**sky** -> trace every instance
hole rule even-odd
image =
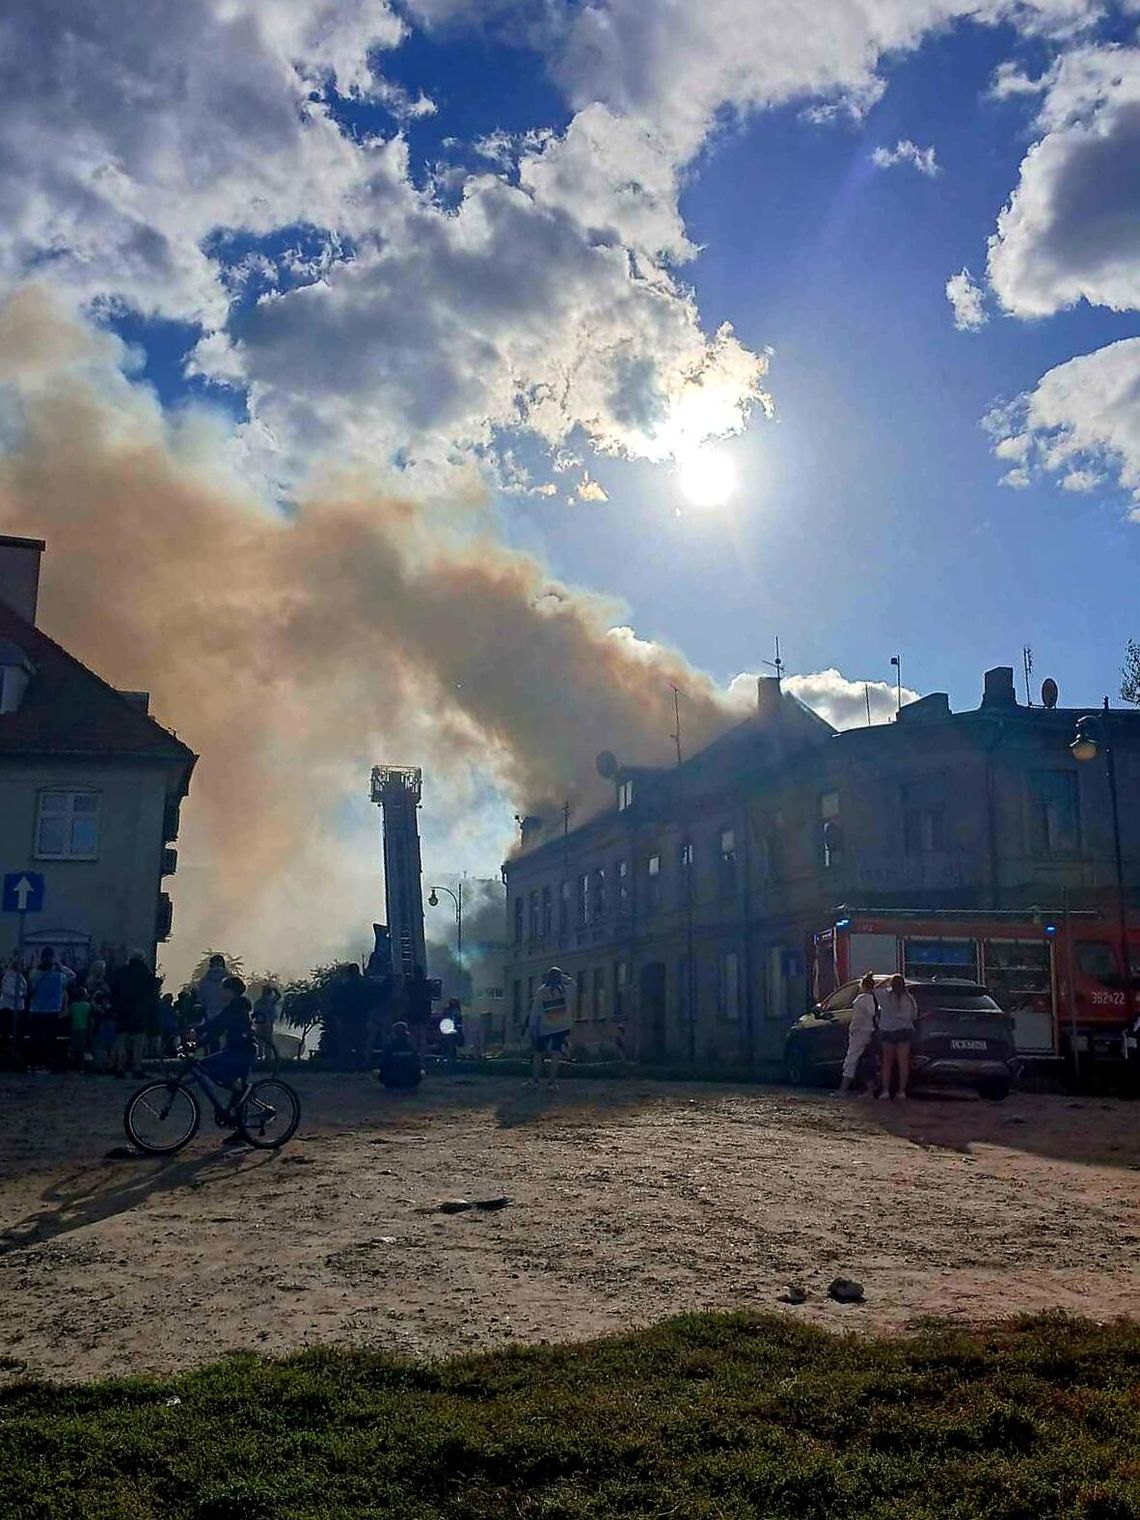
[[[413,504],[417,558],[478,535],[588,599],[590,620],[634,630],[621,647],[635,666],[673,649],[739,707],[740,673],[761,671],[778,635],[796,689],[840,725],[856,720],[864,682],[872,683],[876,719],[889,717],[895,653],[909,692],[947,691],[957,708],[977,703],[984,669],[1034,653],[1034,691],[1050,675],[1073,706],[1117,693],[1123,644],[1134,634],[1140,513],[1140,5],[1077,0],[701,0],[156,0],[142,8],[110,0],[10,0],[0,23],[0,301],[43,296],[56,316],[17,323],[19,379],[0,375],[0,459],[27,460],[34,408],[80,380],[123,427],[224,488],[236,514],[298,521],[333,481]],[[493,874],[521,791],[510,763],[532,742],[503,710],[484,766],[478,737],[493,732],[448,675],[467,748],[461,793],[423,722],[392,737],[426,752],[382,757],[438,766],[453,801],[424,821],[430,874]],[[50,532],[54,498],[2,489],[0,515],[9,529]],[[549,723],[570,729],[591,696],[551,669]],[[366,805],[336,783],[327,802],[338,836],[371,828]],[[157,702],[195,743],[194,723],[170,689]],[[125,640],[105,654],[124,685],[135,675]],[[425,641],[423,629],[394,617],[384,639]],[[406,700],[429,701],[419,667]]]

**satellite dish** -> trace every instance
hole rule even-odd
[[[596,758],[596,768],[599,774],[603,779],[610,780],[615,776],[618,769],[618,762],[616,756],[608,750],[599,753]]]
[[[1052,678],[1048,678],[1042,683],[1041,694],[1042,703],[1046,709],[1052,709],[1056,707],[1059,699],[1059,690],[1056,682]]]

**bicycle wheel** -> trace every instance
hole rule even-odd
[[[285,1144],[295,1132],[300,1120],[300,1104],[296,1093],[288,1084],[276,1079],[256,1081],[248,1091],[238,1111],[238,1128],[243,1138],[250,1144],[258,1148],[275,1149]]]
[[[275,1045],[271,1038],[259,1035],[255,1037],[256,1057],[256,1064],[258,1068],[267,1072],[270,1077],[276,1077],[279,1067],[279,1054]]]
[[[201,1119],[201,1110],[196,1096],[181,1084],[153,1083],[140,1089],[129,1098],[124,1111],[124,1125],[128,1139],[140,1149],[150,1154],[169,1155],[181,1150],[196,1135]]]

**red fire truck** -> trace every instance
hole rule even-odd
[[[812,988],[817,1001],[869,970],[884,973],[898,971],[913,978],[956,977],[980,981],[1014,1020],[1017,1053],[1027,1059],[1070,1059],[1073,1051],[1105,1060],[1119,1060],[1127,1056],[1126,1031],[1140,1013],[1140,925],[1128,925],[1128,967],[1124,967],[1116,922],[1094,912],[860,909],[840,907],[830,925],[813,934],[810,949]],[[1130,999],[1126,974],[1133,981]]]

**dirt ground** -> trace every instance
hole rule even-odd
[[[810,1302],[784,1312],[843,1327],[904,1328],[927,1314],[974,1320],[1059,1306],[1098,1319],[1139,1312],[1140,1280],[1140,1104],[1027,1094],[994,1106],[966,1097],[884,1104],[778,1089],[606,1081],[565,1083],[557,1095],[527,1091],[516,1078],[440,1077],[411,1098],[386,1095],[370,1077],[303,1074],[296,1079],[305,1112],[299,1136],[280,1154],[220,1150],[215,1129],[168,1162],[102,1159],[123,1140],[120,1115],[130,1084],[85,1076],[0,1078],[0,1376],[32,1373],[65,1379],[183,1368],[239,1348],[278,1352],[323,1340],[431,1355],[514,1342],[590,1337],[693,1308],[772,1308],[789,1279],[806,1285]],[[826,1284],[840,1272],[864,1283],[867,1303],[845,1308],[825,1299]],[[510,1198],[501,1212],[437,1213],[440,1200]]]

